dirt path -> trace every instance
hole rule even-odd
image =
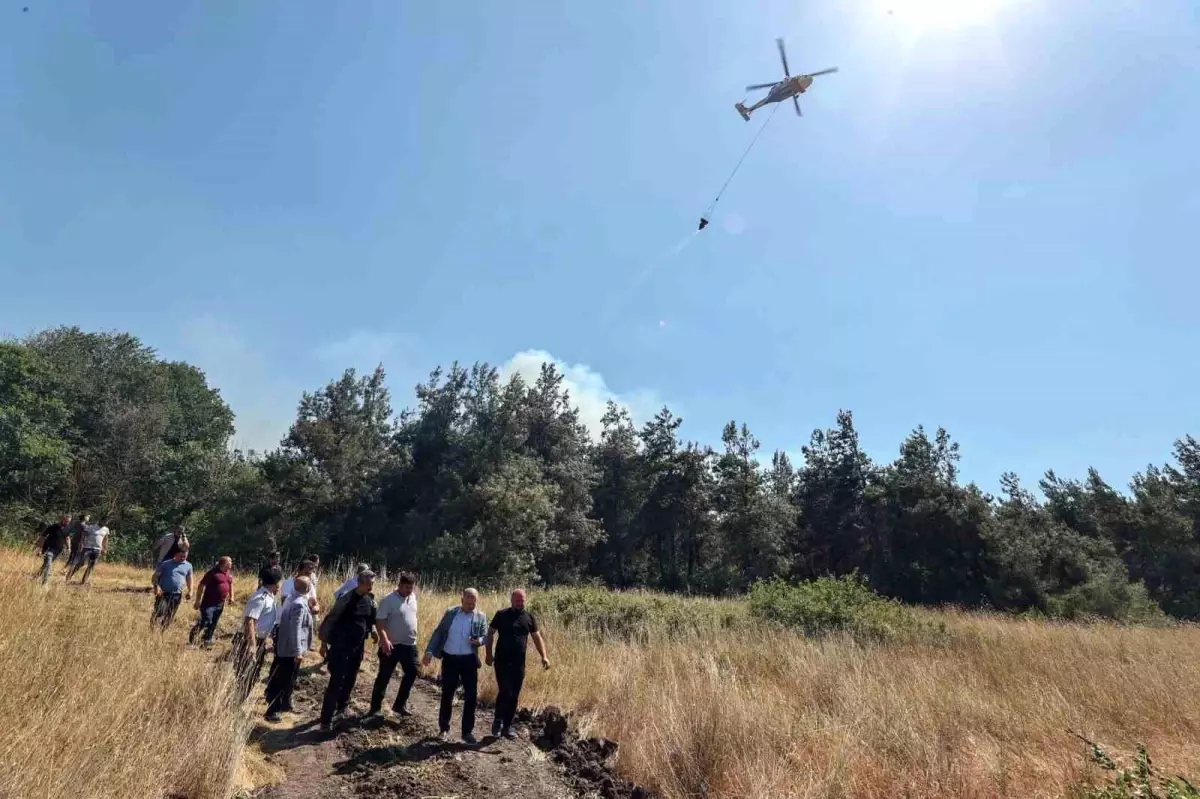
[[[508,799],[563,799],[577,797],[608,799],[641,799],[649,795],[615,777],[609,767],[617,746],[609,741],[581,741],[566,731],[566,720],[551,708],[536,717],[523,710],[518,741],[487,737],[493,718],[491,709],[480,706],[475,723],[480,743],[469,746],[456,740],[444,743],[436,739],[439,686],[419,679],[409,700],[414,716],[363,718],[375,673],[373,658],[365,662],[356,687],[349,717],[337,723],[332,735],[320,733],[316,720],[328,675],[309,666],[302,672],[294,700],[296,712],[279,725],[262,724],[251,739],[287,774],[284,782],[256,794],[259,799],[326,799],[330,797],[403,797],[415,799],[470,799],[493,796]],[[392,680],[384,707],[390,707],[399,683],[399,675]],[[461,707],[456,704],[453,729],[457,731]]]

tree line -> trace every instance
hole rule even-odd
[[[636,425],[625,408],[610,402],[597,438],[590,437],[556,367],[547,363],[532,383],[483,363],[435,370],[416,390],[416,406],[394,414],[382,367],[362,376],[353,370],[300,398],[295,421],[276,449],[263,453],[230,450],[234,415],[198,368],[164,360],[130,334],[59,328],[0,344],[0,526],[24,531],[60,510],[107,512],[114,520],[114,551],[134,556],[168,525],[185,522],[197,552],[253,560],[269,549],[372,560],[486,583],[588,583],[712,594],[740,593],[762,578],[860,574],[877,592],[909,602],[1127,619],[1200,616],[1200,442],[1188,435],[1176,441],[1171,463],[1137,473],[1127,491],[1116,490],[1092,469],[1082,481],[1046,472],[1034,494],[1013,474],[1003,474],[998,497],[958,479],[959,448],[945,430],[914,429],[891,463],[874,463],[862,450],[850,411],[839,412],[832,427],[814,431],[797,464],[780,451],[768,458],[746,424],[727,423],[717,449],[680,438],[680,419],[665,407],[644,424]]]

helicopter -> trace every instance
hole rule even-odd
[[[783,68],[785,79],[776,82],[751,85],[746,87],[747,91],[769,88],[770,90],[766,97],[748,107],[742,102],[735,103],[735,107],[744,120],[749,121],[752,113],[756,110],[768,104],[781,102],[789,98],[792,99],[798,116],[803,116],[798,102],[797,95],[805,92],[812,83],[814,77],[838,72],[837,67],[827,69],[812,73],[792,76],[790,74],[783,38],[776,39]]]

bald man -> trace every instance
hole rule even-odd
[[[478,671],[481,665],[477,652],[487,631],[487,616],[477,609],[478,593],[473,587],[463,591],[460,605],[447,610],[430,639],[423,661],[427,667],[435,657],[441,659],[442,690],[439,717],[439,738],[445,741],[449,734],[454,695],[460,682],[463,688],[462,740],[470,745],[478,742],[473,735],[477,697]]]
[[[525,610],[526,594],[524,588],[512,591],[510,607],[497,613],[492,620],[486,640],[486,661],[489,666],[494,666],[498,692],[492,730],[492,735],[515,740],[516,736],[512,728],[524,679],[528,640],[532,638],[544,669],[549,669],[550,665],[544,642],[533,615]],[[493,644],[498,637],[498,643],[493,654]]]
[[[200,614],[189,634],[189,646],[195,646],[198,634],[203,633],[202,644],[205,649],[211,648],[214,635],[226,605],[234,600],[232,561],[229,556],[222,556],[214,567],[205,573],[199,584],[199,590],[194,607]]]

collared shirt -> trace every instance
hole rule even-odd
[[[416,646],[417,641],[417,615],[418,607],[415,592],[404,598],[395,590],[386,596],[379,604],[377,614],[377,622],[384,622],[388,637],[394,645]]]
[[[280,593],[285,601],[290,598],[296,593],[295,584],[295,578],[290,578],[284,581]],[[313,575],[309,575],[309,592],[304,596],[315,599],[317,595],[316,591],[317,585]]]
[[[255,619],[256,635],[260,638],[264,638],[270,635],[274,628],[277,620],[277,608],[275,595],[265,588],[260,588],[248,600],[243,618]]]
[[[335,599],[340,597],[356,588],[358,584],[358,577],[356,575],[347,579],[334,593]]]
[[[300,657],[310,649],[313,631],[313,623],[306,597],[296,596],[286,602],[280,615],[279,632],[276,644],[276,653],[278,657]]]
[[[454,618],[443,650],[445,654],[454,655],[470,655],[476,652],[470,641],[473,622],[473,614],[460,608]]]

